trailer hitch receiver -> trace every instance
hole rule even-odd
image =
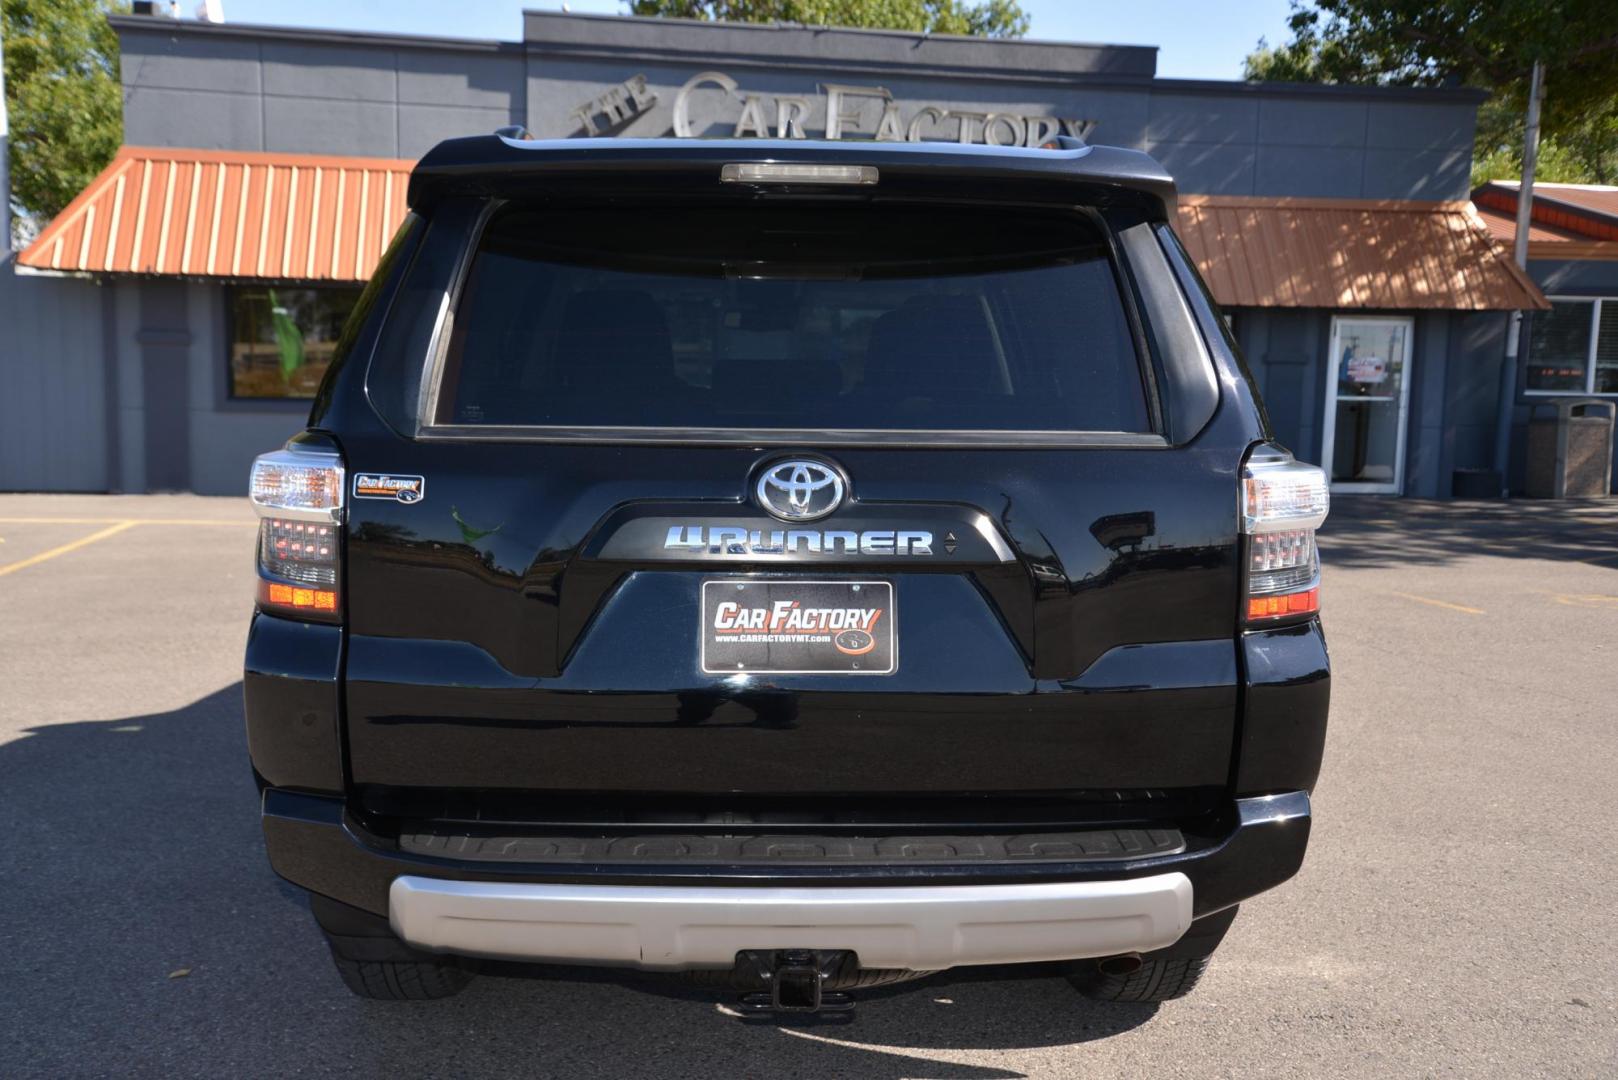
[[[746,951],[738,958],[739,966],[750,967],[767,990],[744,995],[741,1001],[741,1011],[749,1013],[847,1013],[853,1010],[854,1002],[848,994],[826,989],[826,985],[837,971],[845,967],[851,958],[843,951],[775,950]]]

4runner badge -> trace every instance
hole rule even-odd
[[[425,481],[423,476],[415,475],[356,473],[354,478],[353,491],[354,498],[389,499],[405,504],[415,504],[424,498]]]

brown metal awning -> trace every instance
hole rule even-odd
[[[1544,183],[1535,185],[1528,240],[1528,258],[1548,260],[1618,260],[1618,187]],[[1508,246],[1514,244],[1519,185],[1513,181],[1491,181],[1473,190],[1473,201],[1494,237]]]
[[[17,257],[19,266],[38,271],[157,275],[230,279],[263,279],[354,283],[366,281],[406,212],[405,196],[411,161],[314,155],[123,147],[103,172]]]
[[[1420,310],[1525,310],[1549,308],[1541,292],[1494,239],[1472,203],[1401,200],[1356,200],[1191,195],[1180,198],[1177,230],[1220,304],[1227,307]]]

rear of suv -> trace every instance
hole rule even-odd
[[[1329,666],[1319,620],[1316,530],[1328,510],[1324,477],[1278,447],[1225,324],[1171,230],[1173,182],[1143,153],[1064,144],[1038,149],[837,142],[524,141],[494,135],[441,143],[411,175],[408,217],[358,304],[303,433],[253,466],[260,586],[246,657],[246,720],[273,869],[306,891],[345,982],[363,996],[416,999],[454,993],[485,959],[673,970],[765,1010],[848,1008],[847,991],[961,965],[1061,961],[1081,991],[1109,1000],[1167,1000],[1191,989],[1244,900],[1287,879],[1302,863],[1327,717]]]

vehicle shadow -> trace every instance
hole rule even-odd
[[[1443,501],[1361,496],[1335,498],[1327,521],[1319,534],[1323,553],[1331,566],[1352,567],[1404,566],[1443,563],[1473,556],[1589,561],[1618,568],[1618,500],[1575,500]]]
[[[353,999],[333,973],[300,891],[275,879],[265,860],[244,740],[239,682],[174,711],[110,721],[39,726],[0,748],[0,803],[15,832],[0,850],[0,879],[12,942],[0,954],[6,990],[0,1025],[6,1076],[303,1074],[715,1076],[729,1073],[992,1078],[1024,1075],[996,1061],[1004,1054],[1108,1038],[1150,1020],[1153,1006],[1097,1006],[1081,999],[1051,968],[961,970],[865,994],[852,1021],[760,1019],[740,1016],[721,999],[672,977],[602,970],[496,965],[460,996],[443,1002],[388,1004]]]

